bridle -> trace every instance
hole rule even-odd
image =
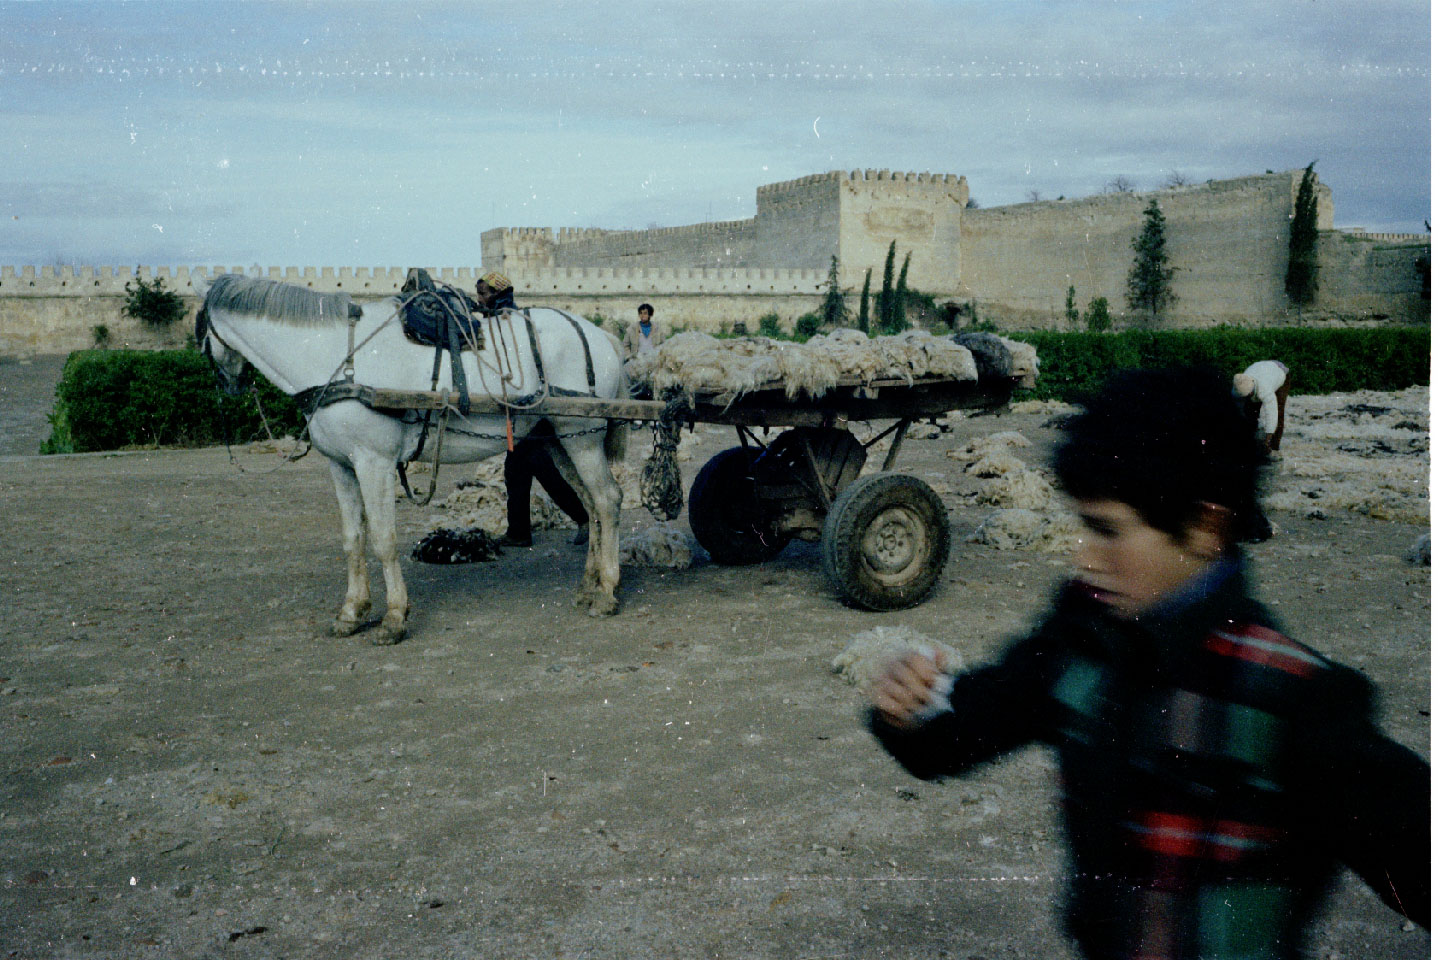
[[[203,304],[196,315],[195,339],[199,349],[209,363],[215,379],[217,392],[230,396],[238,396],[244,393],[248,387],[268,433],[268,421],[260,404],[258,387],[254,382],[254,366],[247,361],[243,362],[240,374],[232,379],[226,372],[214,355],[211,344],[212,337],[223,344],[213,330],[209,322],[206,308]],[[247,472],[235,457],[231,442],[232,431],[225,403],[221,401],[218,405],[224,442],[230,461],[243,473]],[[304,447],[289,454],[274,469],[304,457],[312,447],[309,440],[309,417],[302,435]]]
[[[243,362],[239,375],[232,380],[226,373],[214,355],[211,344],[211,337],[218,339],[209,321],[207,309],[203,304],[196,315],[195,341],[200,351],[209,363],[216,382],[216,388],[227,395],[234,396],[244,392],[247,387],[253,387],[254,367],[247,361]]]

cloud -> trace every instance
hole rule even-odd
[[[1301,166],[1312,160],[1335,195],[1339,223],[1418,227],[1429,208],[1429,5],[1418,0],[1375,0],[1357,17],[1349,4],[1290,4],[969,0],[783,0],[716,3],[499,3],[145,4],[145,18],[116,18],[108,4],[0,4],[0,166],[10,178],[6,201],[52,221],[61,247],[66,235],[129,249],[131,227],[163,208],[183,249],[242,249],[246,261],[471,263],[481,229],[503,225],[632,227],[751,216],[756,186],[829,169],[887,168],[963,174],[986,205],[1021,201],[1032,188],[1047,196],[1091,194],[1117,173],[1150,187],[1175,168],[1199,180]]]

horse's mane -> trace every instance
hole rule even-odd
[[[307,288],[266,279],[227,273],[216,276],[206,297],[207,308],[239,313],[257,314],[278,322],[296,325],[325,325],[346,321],[352,297],[346,293],[318,293]]]

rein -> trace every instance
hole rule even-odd
[[[210,365],[214,376],[222,429],[222,437],[230,463],[241,473],[249,473],[235,457],[231,441],[233,431],[223,398],[228,392],[224,374],[211,349],[208,313],[203,306],[197,314],[196,329],[197,341],[203,354]],[[306,425],[301,435],[304,445],[303,449],[284,456],[281,462],[264,474],[271,473],[289,463],[295,462],[307,455],[312,447],[309,437],[309,421],[307,413]],[[251,379],[250,392],[268,439],[273,442],[274,438],[260,400],[258,387]]]

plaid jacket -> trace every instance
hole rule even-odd
[[[1422,759],[1379,734],[1371,721],[1371,686],[1364,678],[1282,635],[1264,608],[1248,596],[1240,563],[1227,561],[1218,567],[1202,591],[1133,623],[1123,625],[1069,585],[1035,635],[1013,644],[998,663],[957,677],[948,711],[912,731],[898,731],[872,713],[869,727],[900,763],[921,779],[951,776],[1031,741],[1049,742],[1058,752],[1065,793],[1064,820],[1071,850],[1067,927],[1088,957],[1136,960],[1289,960],[1298,956],[1304,931],[1341,862],[1353,868],[1390,906],[1429,926],[1429,770]]]

